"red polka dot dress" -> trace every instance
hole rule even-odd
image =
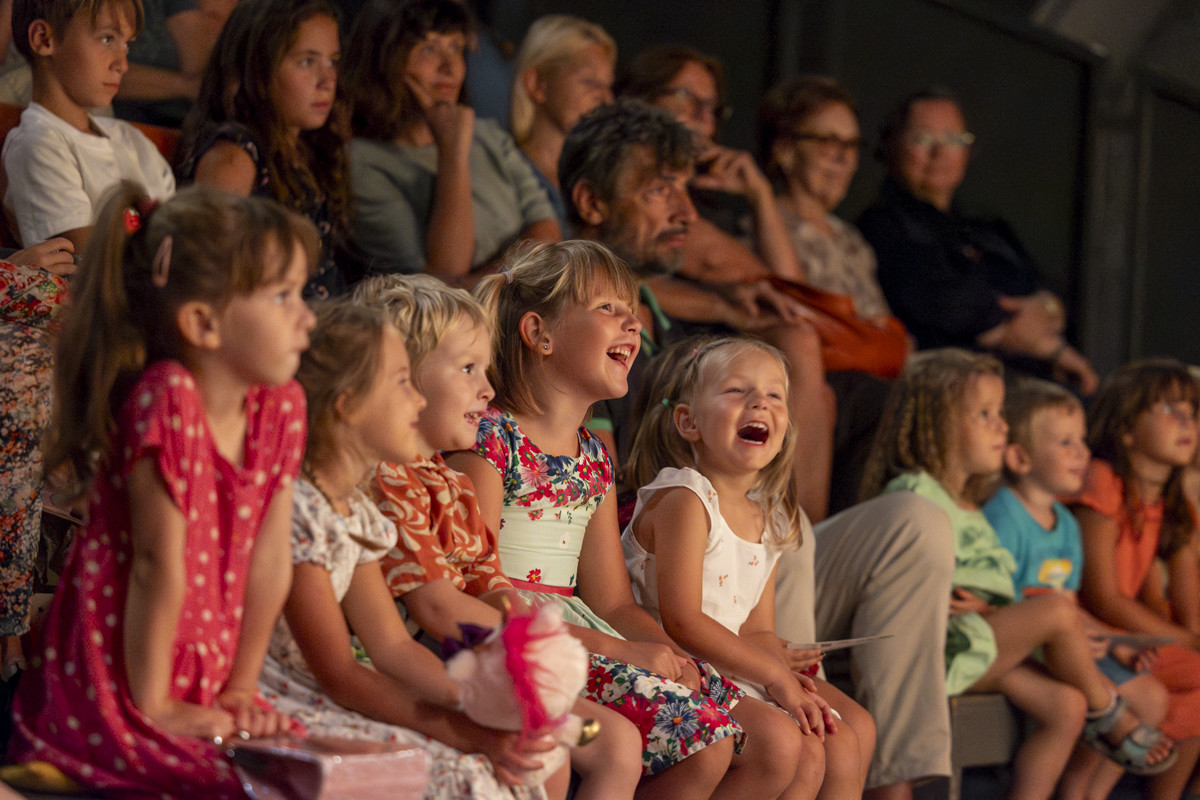
[[[305,399],[299,384],[253,388],[246,398],[247,426],[242,466],[230,465],[217,451],[194,378],[179,362],[163,361],[149,366],[122,407],[112,451],[95,478],[90,496],[90,522],[75,543],[43,629],[41,656],[22,680],[14,707],[15,730],[10,750],[13,759],[48,761],[85,786],[122,797],[244,797],[227,761],[209,741],[166,734],[134,707],[125,676],[123,634],[125,601],[131,561],[129,498],[124,485],[136,463],[150,457],[187,522],[185,553],[187,586],[173,650],[172,698],[209,706],[226,686],[241,628],[243,598],[253,544],[272,496],[296,476],[305,442]]]

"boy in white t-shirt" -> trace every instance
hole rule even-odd
[[[127,56],[129,42],[140,30],[144,19],[141,0],[13,0],[13,43],[30,63],[33,77],[32,101],[4,142],[2,160],[8,178],[3,207],[14,233],[25,247],[60,234],[72,241],[80,253],[93,224],[93,210],[103,193],[122,178],[143,184],[151,197],[165,199],[174,193],[174,179],[169,165],[146,136],[125,122],[91,116],[87,109],[109,105],[128,67]]]

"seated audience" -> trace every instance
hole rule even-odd
[[[579,18],[565,15],[548,15],[533,21],[517,54],[516,73],[511,92],[510,127],[515,140],[550,199],[561,228],[566,232],[569,226],[558,182],[558,162],[565,137],[583,113],[612,100],[612,84],[617,52],[615,43],[600,26]]]
[[[375,0],[363,9],[356,20],[345,60],[345,82],[352,101],[354,133],[350,156],[354,199],[353,241],[370,273],[425,271],[450,283],[471,284],[517,239],[559,240],[562,236],[550,202],[510,136],[493,121],[475,120],[473,111],[460,101],[465,72],[464,50],[471,28],[464,8],[451,0],[412,0],[398,10],[394,2]]]
[[[312,219],[320,234],[323,251],[319,267],[306,285],[306,296],[326,297],[345,290],[347,279],[334,260],[334,251],[345,230],[349,204],[345,151],[344,110],[337,94],[340,47],[336,8],[324,0],[244,0],[238,4],[215,45],[202,82],[199,98],[184,129],[180,178],[217,187],[242,196],[266,196]]]
[[[30,64],[33,75],[32,102],[22,113],[20,124],[5,137],[2,154],[7,183],[4,199],[5,216],[18,240],[27,247],[58,235],[69,239],[80,254],[91,230],[96,205],[105,191],[124,178],[144,185],[151,196],[162,200],[173,194],[175,185],[169,165],[148,138],[125,122],[91,116],[89,109],[110,104],[127,69],[126,46],[142,30],[141,0],[109,0],[84,7],[67,0],[13,0],[13,43]]]
[[[878,257],[878,279],[894,312],[914,335],[920,348],[955,346],[993,351],[1018,370],[1067,380],[1084,394],[1094,393],[1099,381],[1089,361],[1064,339],[1066,319],[1063,303],[1045,288],[1032,259],[1004,221],[967,218],[954,206],[954,197],[965,176],[974,137],[957,100],[947,92],[935,89],[915,92],[887,116],[881,128],[879,154],[889,170],[878,201],[861,215],[857,223]]]
[[[904,633],[854,649],[855,698],[877,720],[878,740],[866,783],[872,797],[911,796],[913,781],[928,776],[949,774],[949,716],[946,704],[943,649],[947,600],[953,567],[951,533],[946,515],[925,499],[903,494],[863,503],[815,526],[814,544],[782,555],[778,576],[776,628],[782,637],[799,643],[887,632],[893,628]],[[581,225],[580,234],[610,246],[629,263],[641,282],[641,342],[627,380],[632,395],[644,383],[649,357],[682,336],[682,325],[662,312],[649,285],[655,274],[677,263],[695,213],[685,189],[695,151],[690,134],[664,112],[633,102],[594,109],[567,135],[560,164],[567,212]],[[632,397],[597,405],[590,424],[617,446],[610,450],[626,459],[634,430]],[[813,517],[805,498],[812,497],[811,476],[821,462],[798,439],[795,472],[802,507]],[[802,434],[805,408],[797,408],[796,398],[813,385],[813,376],[796,373],[794,360],[789,371],[792,417]]]

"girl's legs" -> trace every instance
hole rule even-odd
[[[1200,758],[1200,739],[1195,737],[1176,741],[1176,748],[1179,755],[1176,764],[1162,773],[1148,779],[1146,796],[1155,800],[1176,800],[1185,794],[1200,793],[1200,780],[1192,777]]]
[[[733,710],[732,715],[742,726],[746,734],[745,746],[740,754],[735,755],[731,766],[717,793],[721,800],[811,800],[816,797],[824,777],[825,767],[824,746],[817,736],[803,734],[793,718],[775,706],[749,698],[743,698]]]
[[[705,747],[667,769],[650,776],[643,777],[638,785],[635,797],[639,800],[703,800],[711,797],[729,770],[733,751],[734,737],[729,736]]]
[[[824,781],[819,795],[821,799],[840,797],[861,797],[875,743],[875,725],[870,715],[852,699],[830,684],[815,678],[819,693],[842,718],[837,721],[838,733],[826,737],[825,746],[826,765]]]
[[[1013,800],[1045,800],[1051,796],[1083,728],[1086,706],[1080,691],[1049,676],[1033,665],[1020,664],[1001,676],[994,686],[1037,723],[1036,730],[1025,738],[1013,761],[1012,780],[1007,796]]]
[[[573,712],[583,718],[597,720],[601,725],[599,736],[586,745],[570,748],[570,765],[580,776],[580,783],[574,796],[578,800],[607,800],[611,798],[632,798],[642,774],[642,747],[640,734],[636,726],[616,712],[591,701],[580,699],[575,704]],[[548,781],[547,790],[549,797],[565,797],[567,787],[563,785],[561,795],[551,794]]]

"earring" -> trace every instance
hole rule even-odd
[[[543,344],[542,346],[544,351],[545,350],[548,351],[549,349],[549,345],[547,344]]]

